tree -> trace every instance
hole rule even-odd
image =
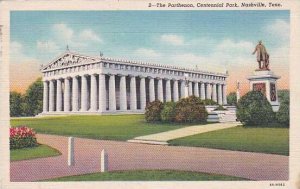
[[[237,104],[237,97],[235,92],[232,92],[228,94],[227,97],[227,104],[229,105],[236,106]]]
[[[285,102],[287,102],[288,101],[289,103],[289,98],[290,94],[289,90],[278,90],[278,99],[280,103]]]
[[[43,100],[43,83],[40,77],[37,80],[30,85],[26,91],[24,102],[24,111],[26,116],[34,116],[42,112]]]
[[[266,126],[273,123],[275,119],[273,110],[271,105],[267,99],[261,92],[257,91],[250,91],[240,99],[237,105],[237,118],[244,124],[242,125],[251,126]]]
[[[289,97],[289,91],[287,90],[281,90],[279,91],[278,92],[278,96],[280,104],[280,106],[278,112],[276,114],[277,121],[282,124],[286,126],[289,126],[289,120],[290,122],[289,115],[289,106],[290,102]]]
[[[23,110],[22,105],[23,101],[22,94],[17,92],[16,92],[12,91],[14,92],[10,92],[10,116],[13,117],[17,117],[22,116]]]

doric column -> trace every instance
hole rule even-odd
[[[154,78],[150,78],[149,85],[149,96],[150,102],[155,101],[155,89],[154,82]]]
[[[157,88],[158,92],[157,95],[158,93],[158,101],[159,99],[162,103],[163,101],[163,83],[161,78],[158,78],[158,90]]]
[[[99,111],[101,112],[105,112],[106,110],[106,88],[105,75],[103,74],[99,74]]]
[[[65,112],[69,112],[70,110],[70,83],[69,78],[65,78],[64,81],[64,110]]]
[[[135,76],[131,76],[130,81],[130,110],[136,110],[137,108],[137,100],[136,91],[137,93],[136,88],[136,80]]]
[[[201,100],[204,100],[205,98],[205,87],[204,83],[201,82],[200,85],[200,90],[201,94],[200,97],[201,95]]]
[[[88,98],[88,88],[87,79],[85,75],[84,75],[82,76],[81,77],[81,111],[87,111],[87,106],[88,102],[87,104]]]
[[[189,96],[192,96],[193,94],[193,86],[192,88],[193,84],[190,80],[189,82],[188,85],[189,83],[188,88],[188,92]]]
[[[91,76],[91,96],[90,111],[97,111],[97,105],[98,107],[97,100],[97,83],[96,76],[97,75],[93,74]]]
[[[45,81],[43,83],[43,112],[48,112],[48,83],[49,82]]]
[[[195,82],[194,91],[194,95],[197,97],[199,97],[199,89],[198,82]]]
[[[211,93],[212,95],[211,90],[212,88],[210,83],[207,83],[207,92],[206,90],[207,93],[206,98],[211,100]]]
[[[219,105],[223,105],[222,98],[222,88],[221,84],[218,84],[218,103]]]
[[[227,87],[225,83],[223,86],[223,91],[222,89],[223,95],[223,104],[226,105],[227,105],[227,95],[226,97]]]
[[[188,93],[189,91],[188,90],[189,88],[187,84],[188,81],[182,80],[181,81],[181,98],[185,98],[188,97]]]
[[[115,87],[115,75],[110,75],[109,80],[109,111],[115,111],[116,109],[116,102]]]
[[[178,87],[178,81],[176,80],[174,80],[173,85],[173,96],[174,102],[177,102],[179,100]]]
[[[215,83],[213,83],[213,87],[212,96],[212,100],[216,102],[217,102],[217,92],[216,88],[217,88]]]
[[[141,110],[144,110],[146,106],[146,91],[145,82],[145,78],[143,77],[141,77],[140,82],[140,98]]]
[[[166,81],[166,102],[173,100],[171,98],[171,86],[170,81],[168,78]]]
[[[122,75],[120,79],[120,110],[124,111],[127,110],[127,101],[126,86],[126,76],[124,75]]]
[[[73,76],[72,83],[72,111],[75,112],[73,111],[78,111],[78,103],[79,99],[77,98],[79,98],[78,91],[79,93],[78,88],[78,78],[76,75],[74,78]]]
[[[60,79],[58,79],[57,82],[56,98],[56,111],[62,111],[62,83]]]
[[[55,92],[54,87],[54,80],[50,80],[49,89],[49,111],[52,112],[54,111],[55,104],[53,103],[55,103],[54,100],[55,95],[54,92]]]

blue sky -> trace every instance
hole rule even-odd
[[[226,69],[234,72],[239,69],[245,69],[245,66],[255,70],[256,65],[255,56],[251,54],[258,40],[262,39],[271,56],[271,63],[275,70],[281,70],[288,65],[289,40],[289,11],[31,11],[13,11],[11,15],[11,64],[21,64],[26,62],[47,63],[60,54],[65,51],[67,44],[72,51],[84,54],[98,56],[101,51],[108,57],[131,59],[157,63],[195,67],[196,65],[201,69],[213,71],[222,71]]]

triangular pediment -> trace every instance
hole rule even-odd
[[[50,70],[58,68],[68,67],[73,65],[89,63],[95,62],[101,60],[100,58],[93,57],[82,55],[81,55],[74,53],[67,51],[69,52],[66,52],[61,55],[48,64],[42,67],[42,71]]]

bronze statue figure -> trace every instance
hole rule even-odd
[[[259,68],[259,70],[269,70],[269,54],[268,54],[266,49],[264,45],[263,46],[261,39],[258,44],[257,44],[253,53],[252,54],[258,53],[257,54],[257,60]]]

